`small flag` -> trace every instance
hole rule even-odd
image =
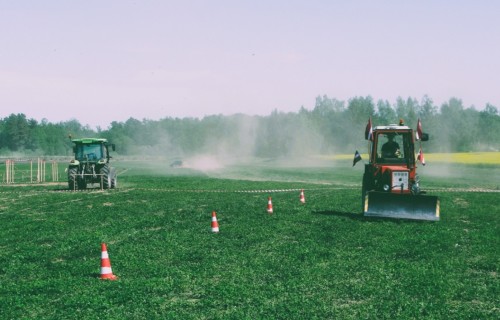
[[[425,162],[424,155],[422,150],[420,147],[419,152],[417,158],[418,162],[419,160],[424,167],[426,163]]]
[[[357,150],[356,149],[353,161],[353,166],[355,166],[357,162],[360,162],[358,161],[362,160],[361,156]]]
[[[373,131],[372,126],[371,117],[370,117],[365,130],[365,139],[368,140],[373,140]]]
[[[423,134],[422,127],[420,119],[418,119],[417,125],[416,136],[416,140],[420,140],[421,139]]]

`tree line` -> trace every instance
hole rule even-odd
[[[417,120],[421,119],[424,131],[430,134],[430,139],[424,146],[427,152],[500,151],[500,116],[497,108],[489,103],[480,112],[473,107],[464,108],[461,99],[453,98],[437,107],[427,95],[419,101],[414,98],[399,98],[392,104],[385,100],[374,101],[371,96],[351,98],[346,102],[324,95],[317,97],[312,111],[302,107],[296,112],[282,112],[275,110],[266,116],[251,116],[242,114],[206,116],[202,118],[174,118],[168,117],[158,120],[139,120],[131,118],[124,122],[113,121],[106,130],[99,129],[95,130],[74,120],[56,123],[51,123],[44,119],[40,122],[28,118],[23,114],[13,114],[0,120],[0,155],[71,155],[72,143],[68,137],[99,137],[106,138],[117,146],[117,153],[121,155],[185,156],[203,153],[215,153],[230,156],[287,157],[311,154],[327,154],[350,153],[365,146],[364,130],[370,116],[374,126],[396,123],[402,118],[407,125],[415,129]]]

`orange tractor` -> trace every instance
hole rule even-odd
[[[370,119],[366,128],[365,137],[369,142],[369,163],[365,167],[362,184],[362,198],[363,214],[367,216],[424,220],[439,220],[439,199],[435,196],[426,195],[420,188],[419,179],[416,170],[415,140],[427,141],[429,136],[421,131],[420,119],[416,132],[400,121],[399,125],[393,124],[386,126],[379,126],[372,128]],[[421,147],[419,153],[421,156]]]

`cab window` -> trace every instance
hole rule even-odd
[[[379,133],[377,141],[377,162],[394,163],[404,163],[406,155],[408,151],[406,147],[407,144],[408,134],[404,133],[399,133],[389,132],[387,133]]]

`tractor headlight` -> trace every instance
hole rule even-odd
[[[388,184],[384,184],[383,186],[383,190],[387,192],[388,191],[390,190],[390,186]]]

